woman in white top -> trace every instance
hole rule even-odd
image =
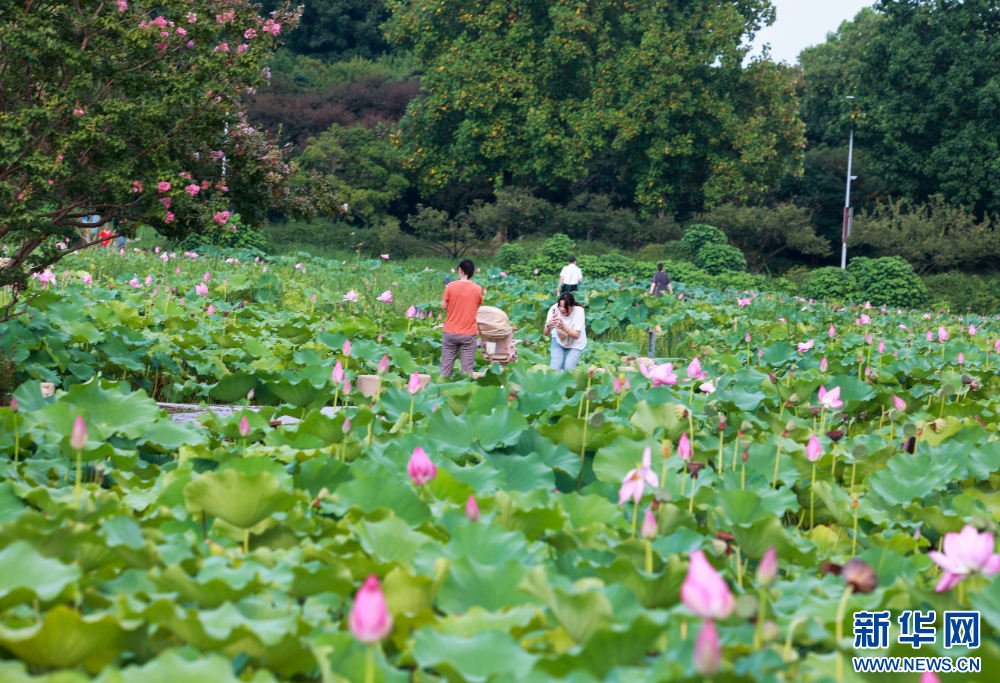
[[[576,303],[573,294],[568,292],[562,294],[556,304],[549,309],[547,321],[543,333],[551,336],[551,356],[550,367],[558,371],[574,369],[587,343],[585,328],[585,314],[583,306]]]

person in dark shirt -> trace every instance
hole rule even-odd
[[[672,295],[673,291],[671,282],[668,273],[663,271],[663,263],[657,264],[657,271],[653,276],[649,293],[658,297],[663,297],[663,290],[666,289]]]

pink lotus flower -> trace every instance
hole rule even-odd
[[[757,579],[758,585],[765,587],[770,586],[777,577],[779,567],[778,562],[778,558],[775,547],[771,546],[759,562],[757,570]]]
[[[380,376],[386,374],[389,370],[390,364],[389,359],[387,355],[383,355],[383,357],[380,361],[378,365],[377,372]]]
[[[1000,339],[997,339],[994,344],[994,348],[995,352],[1000,353]]]
[[[735,610],[735,600],[727,584],[707,560],[702,550],[691,551],[688,571],[680,590],[681,598],[686,607],[698,616],[705,619],[727,619]]]
[[[653,387],[657,387],[663,385],[676,385],[678,381],[676,375],[673,371],[673,364],[668,363],[666,364],[653,366],[648,372],[647,376],[652,380]],[[643,367],[640,364],[640,369]]]
[[[968,334],[973,337],[976,333],[976,328],[974,325],[970,325],[968,329]]]
[[[703,625],[694,644],[693,663],[697,672],[707,679],[713,677],[719,670],[721,659],[721,646],[715,622],[709,619]]]
[[[751,303],[751,299],[747,298],[742,298],[744,299],[738,299],[737,302],[738,306],[741,307],[749,306]]]
[[[945,327],[941,326],[938,331],[938,341],[941,342],[948,341],[949,335]]]
[[[389,254],[381,254],[380,257],[384,260],[388,260],[389,258]]]
[[[926,334],[927,340],[927,341],[931,342],[934,338],[932,331],[928,330]]]
[[[352,289],[346,294],[342,297],[342,302],[357,302],[359,297],[358,293]]]
[[[715,385],[711,382],[707,382],[699,385],[699,389],[706,394],[710,394],[715,393],[716,389]]]
[[[621,394],[623,389],[623,383],[621,377],[615,377],[613,388],[615,394]]]
[[[829,328],[828,333],[829,337],[835,337],[836,333],[836,329],[832,324]]]
[[[134,288],[141,288],[141,286],[138,280],[138,278],[134,278],[127,283]]]
[[[945,534],[942,544],[942,552],[932,551],[927,554],[945,572],[934,590],[940,593],[951,589],[967,576],[978,574],[985,576],[991,576],[1000,572],[1000,555],[995,552],[994,536],[988,532],[978,532],[972,525],[966,525],[960,533],[950,532]]]
[[[813,435],[810,439],[807,445],[806,454],[807,459],[811,462],[818,462],[822,456],[822,448],[817,436]]]
[[[241,419],[239,426],[239,434],[244,438],[248,437],[251,432],[251,428],[248,420],[245,414]]]
[[[690,461],[693,455],[693,448],[686,432],[684,432],[679,440],[677,452],[680,458],[685,461]]]
[[[964,364],[964,357],[963,353],[960,352],[958,355],[958,359],[957,359],[959,364],[962,365]]]
[[[751,340],[751,336],[749,332],[745,334],[745,340],[748,344]]]
[[[429,458],[424,450],[419,446],[415,448],[407,466],[407,471],[414,484],[418,486],[422,486],[436,477],[437,468]]]
[[[815,340],[811,339],[807,342],[798,343],[798,350],[800,353],[804,353],[808,351],[814,347],[814,341]]]
[[[356,595],[350,612],[348,621],[350,630],[353,636],[363,644],[370,645],[377,643],[387,637],[393,628],[393,619],[387,608],[385,597],[376,576],[370,574]]]
[[[92,278],[90,274],[86,273],[81,277],[82,282],[87,285],[92,284]]]
[[[387,290],[382,293],[378,298],[377,296],[377,301],[383,302],[388,304],[393,302],[391,290]]]
[[[342,349],[342,354],[346,357],[351,357],[351,345],[349,339],[345,339]]]
[[[214,315],[215,311],[214,306],[210,303],[207,309],[207,315],[211,316]]]
[[[707,374],[703,372],[700,362],[697,358],[692,360],[687,369],[688,377],[685,381],[698,380],[703,380],[707,378]]]
[[[905,402],[901,398],[897,396],[893,396],[893,404],[896,409],[901,412],[905,412],[907,406]]]
[[[75,418],[70,437],[70,445],[74,450],[81,451],[85,448],[88,440],[88,430],[82,416],[78,414]]]
[[[646,508],[641,527],[641,536],[648,540],[656,539],[658,527],[657,521],[653,513],[651,508]]]
[[[657,475],[651,471],[651,449],[647,446],[643,453],[641,465],[629,471],[623,478],[619,493],[619,504],[622,504],[630,498],[636,503],[640,501],[644,493],[645,484],[647,483],[655,489],[659,487],[659,480]]]
[[[331,374],[331,379],[334,383],[339,385],[345,381],[345,373],[342,365],[340,361],[341,360],[337,360]]]
[[[207,295],[208,289],[205,284],[200,283],[195,286],[195,293],[198,295]]]
[[[415,373],[410,376],[407,385],[407,391],[412,395],[414,395],[420,391],[422,387],[420,378],[419,374]]]
[[[920,683],[941,683],[939,678],[934,672],[928,671],[924,671],[921,677]]]
[[[828,368],[828,360],[826,356],[824,356],[821,361],[819,368],[823,373],[827,372]]]
[[[414,305],[411,305],[406,311],[404,315],[408,318],[413,319],[416,315],[416,309]]]
[[[866,314],[861,314],[860,318],[859,319],[859,323],[863,325],[867,325],[871,323],[871,318]]]
[[[836,387],[828,392],[823,385],[819,389],[818,398],[820,405],[827,410],[837,410],[842,409],[844,404],[840,399],[841,387]]]
[[[465,506],[465,517],[471,522],[478,522],[480,519],[480,510],[478,504],[474,495],[470,495]]]
[[[206,272],[203,276],[203,281],[207,283],[211,280],[211,277],[210,272],[206,271]]]
[[[884,341],[885,340],[880,340],[880,341],[878,345],[878,352],[883,355],[886,351],[886,347]]]

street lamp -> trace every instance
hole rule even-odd
[[[850,233],[852,221],[852,211],[850,205],[850,193],[851,181],[858,176],[851,175],[853,151],[853,123],[850,132],[849,153],[847,175],[845,205],[843,218],[842,239],[842,247],[841,268],[846,270],[847,258],[847,239]],[[854,96],[847,96],[846,99],[854,100]]]

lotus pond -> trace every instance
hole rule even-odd
[[[331,262],[310,257],[205,256],[115,252],[74,256],[65,272],[36,283],[28,312],[5,325],[0,343],[18,365],[16,406],[0,408],[0,676],[5,682],[447,681],[725,681],[920,680],[920,674],[855,674],[852,655],[980,657],[981,673],[941,675],[944,680],[991,681],[1000,669],[1000,559],[994,548],[1000,502],[998,320],[916,311],[677,287],[683,298],[649,298],[638,283],[590,282],[586,297],[590,345],[577,372],[553,374],[540,330],[555,287],[483,271],[486,304],[504,308],[517,328],[519,362],[504,368],[482,364],[480,378],[437,378],[442,272],[409,272],[390,261]],[[854,612],[891,611],[887,648],[856,650]],[[943,614],[962,610],[981,614],[981,643],[944,646]],[[207,413],[198,424],[176,424],[156,401],[246,405],[226,419]],[[936,638],[918,649],[900,642],[906,610],[934,611]],[[358,376],[377,373],[385,369],[375,398],[358,392]],[[644,365],[650,327],[657,330],[654,362]],[[407,381],[418,372],[434,376],[425,389]],[[56,383],[56,395],[43,398],[41,382]],[[299,423],[272,427],[279,415]]]

